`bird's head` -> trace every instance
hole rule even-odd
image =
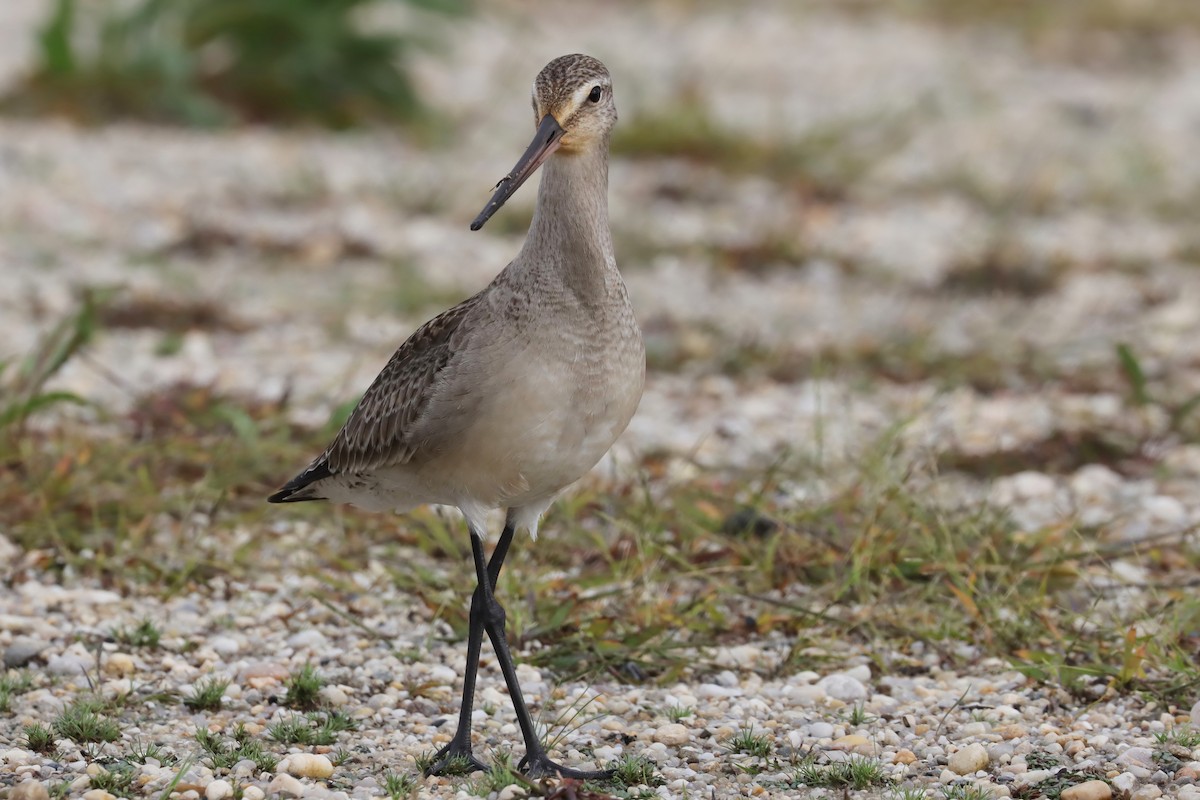
[[[532,99],[536,125],[541,126],[549,115],[562,131],[557,149],[563,153],[574,153],[593,147],[606,145],[610,133],[617,120],[617,112],[613,98],[611,76],[602,62],[587,55],[576,54],[559,57],[547,64],[534,81]]]
[[[471,230],[478,230],[553,153],[576,155],[597,148],[606,148],[611,131],[617,120],[617,111],[613,99],[611,78],[604,64],[592,57],[579,53],[556,58],[544,67],[534,81],[532,99],[536,130],[533,140],[511,172],[500,181],[492,198],[471,225]]]

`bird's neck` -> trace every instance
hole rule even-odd
[[[607,198],[608,170],[607,146],[600,146],[568,154],[556,153],[548,159],[544,166],[534,215],[522,254],[529,263],[559,270],[565,284],[584,296],[603,290],[607,286],[606,273],[616,268],[609,222]]]

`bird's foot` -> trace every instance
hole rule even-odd
[[[424,775],[466,775],[476,771],[488,772],[490,768],[474,756],[470,744],[460,742],[456,738],[432,756],[432,762],[424,770]]]
[[[569,778],[583,781],[590,780],[604,781],[613,777],[615,770],[611,769],[591,771],[574,769],[560,765],[550,759],[544,752],[540,754],[527,754],[518,765],[518,771],[530,778]]]

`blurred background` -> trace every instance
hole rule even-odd
[[[621,120],[614,139],[610,194],[618,257],[646,333],[650,373],[642,409],[606,464],[553,512],[544,529],[578,529],[580,548],[555,555],[602,583],[621,559],[646,567],[644,590],[679,568],[698,581],[828,600],[828,619],[752,610],[755,626],[720,626],[721,637],[778,629],[812,638],[849,602],[856,636],[962,640],[1047,678],[1144,680],[1146,665],[1193,670],[1200,606],[1183,591],[1200,560],[1188,537],[1200,513],[1200,4],[1176,0],[626,1],[584,4],[450,0],[6,0],[0,7],[0,448],[0,526],[26,568],[118,585],[182,587],[247,568],[359,565],[414,549],[433,566],[419,577],[388,565],[390,579],[445,615],[466,542],[425,511],[403,521],[337,509],[268,511],[260,500],[319,450],[391,352],[421,321],[482,287],[518,250],[536,194],[527,187],[479,234],[466,227],[523,148],[532,128],[529,83],[551,57],[581,50],[611,67]],[[567,622],[540,634],[567,661],[587,655]],[[1062,620],[1102,617],[1086,647],[1064,644]],[[670,674],[675,656],[629,641],[648,674]],[[697,610],[684,625],[703,642],[718,630]],[[526,576],[550,604],[572,589]],[[598,537],[613,561],[577,565]],[[1105,606],[1114,584],[1151,590]],[[646,599],[646,622],[671,599]],[[549,623],[537,604],[524,622]]]

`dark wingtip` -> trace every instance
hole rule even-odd
[[[326,463],[323,461],[312,466],[292,479],[278,491],[267,498],[267,502],[272,503],[299,502],[320,500],[325,498],[302,491],[313,483],[328,477],[333,474]]]

